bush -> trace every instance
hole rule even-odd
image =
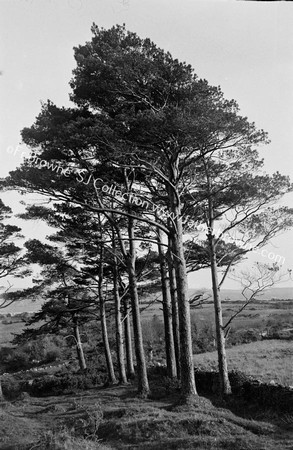
[[[64,387],[63,387],[61,379],[58,378],[53,376],[47,375],[40,378],[35,378],[31,386],[30,391],[31,394],[36,396],[57,395],[58,395],[64,392]]]
[[[144,320],[142,323],[142,327],[144,340],[154,347],[155,344],[159,344],[163,342],[164,338],[164,326],[163,322],[160,317],[156,314],[154,314],[152,318],[153,319]]]
[[[246,329],[234,330],[232,329],[227,339],[227,345],[239,345],[257,341],[261,340],[260,331],[257,329],[253,328],[251,329]]]
[[[82,437],[86,438],[91,437],[97,438],[98,429],[103,419],[103,411],[100,403],[98,402],[92,405],[85,405],[82,400],[80,401],[75,401],[75,407],[77,411],[77,414],[71,417],[67,416],[65,420],[66,427],[69,428],[72,434],[77,437]]]
[[[6,364],[6,370],[14,372],[28,369],[31,365],[29,359],[29,355],[21,350],[18,350],[13,352],[7,357]]]
[[[56,349],[52,350],[51,350],[46,353],[44,362],[47,363],[49,363],[54,362],[61,357],[61,353],[60,350]]]
[[[8,376],[2,377],[1,384],[4,398],[8,400],[13,400],[19,397],[24,390],[26,390],[26,383],[22,382],[21,382],[12,376],[10,375]]]
[[[104,383],[106,379],[104,374],[88,371],[84,373],[62,373],[58,375],[46,375],[40,378],[35,379],[32,384],[30,391],[31,394],[36,396],[59,395],[77,390],[85,390],[90,389],[94,387],[98,384]]]
[[[195,321],[192,317],[192,335],[193,353],[196,354],[203,353],[215,350],[214,342],[215,340],[215,336],[213,324],[210,322],[206,323],[199,328]]]

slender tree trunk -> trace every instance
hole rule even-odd
[[[171,189],[169,190],[172,209],[172,213],[174,214],[173,225],[173,252],[176,274],[178,301],[179,327],[180,337],[180,360],[181,384],[182,398],[187,399],[196,395],[197,395],[194,373],[191,330],[190,309],[188,294],[187,273],[185,259],[183,241],[183,234],[180,203],[179,196]]]
[[[130,379],[134,378],[135,374],[133,360],[132,344],[131,331],[130,310],[129,304],[129,300],[125,298],[124,303],[124,323],[125,345],[126,352],[127,370],[127,375]]]
[[[0,402],[4,400],[4,397],[2,387],[2,382],[0,378]]]
[[[82,344],[80,337],[78,322],[78,320],[76,316],[74,316],[73,319],[73,328],[76,344],[77,355],[80,369],[84,371],[87,368],[84,355]]]
[[[121,303],[118,284],[118,269],[117,258],[114,254],[113,278],[114,293],[115,307],[115,314],[116,336],[117,358],[119,374],[119,378],[121,383],[127,383],[127,378],[126,374],[124,357],[123,336],[123,331],[121,309]],[[115,238],[113,235],[113,249],[115,254],[116,250],[115,245]]]
[[[214,237],[210,232],[208,236],[209,241],[211,269],[212,283],[214,301],[215,319],[217,343],[218,360],[219,370],[220,389],[222,395],[228,395],[232,393],[228,375],[227,359],[226,356],[225,341],[223,325],[222,309],[218,279],[217,269],[216,252],[214,240]]]
[[[103,256],[104,252],[103,248],[101,248],[100,261],[99,279],[98,286],[99,298],[100,314],[100,318],[102,331],[102,335],[105,355],[108,373],[109,381],[111,383],[115,383],[116,379],[114,369],[111,352],[109,342],[107,326],[106,315],[105,302],[103,288],[102,284],[103,282],[103,260],[104,260]]]
[[[218,279],[216,244],[213,228],[214,229],[215,216],[213,194],[212,178],[210,176],[208,160],[207,162],[203,157],[203,162],[207,183],[208,207],[207,211],[208,215],[208,240],[210,255],[211,272],[214,303],[216,334],[217,342],[218,362],[219,370],[220,390],[222,395],[226,395],[231,394],[231,388],[228,376],[228,372],[226,355],[224,331],[223,326],[222,308],[220,296],[220,289]]]
[[[160,264],[160,270],[162,287],[163,309],[164,322],[165,340],[166,357],[167,367],[167,373],[170,378],[176,378],[177,374],[175,353],[173,331],[172,321],[171,300],[170,287],[169,278],[166,265],[166,259],[165,254],[162,247],[163,240],[162,239],[162,234],[161,230],[157,229],[158,239],[158,249]]]
[[[132,218],[128,218],[129,251],[127,259],[128,264],[129,286],[132,308],[132,313],[134,337],[138,382],[138,394],[143,397],[147,397],[150,391],[148,382],[146,362],[145,357],[143,343],[142,329],[141,325],[139,301],[136,276],[135,263],[136,256],[135,252],[134,235],[134,223]]]
[[[180,341],[179,326],[178,305],[177,296],[176,277],[173,258],[172,257],[172,252],[171,250],[172,246],[172,242],[169,238],[169,246],[168,264],[169,272],[170,288],[172,311],[172,325],[173,335],[175,354],[177,373],[177,378],[180,379]]]

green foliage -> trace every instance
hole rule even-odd
[[[31,366],[30,359],[28,354],[21,350],[13,350],[7,357],[5,362],[4,362],[6,366],[6,370],[9,371],[14,372],[22,370],[26,370]]]
[[[60,395],[78,390],[85,390],[90,389],[100,384],[105,383],[107,378],[105,372],[92,371],[88,371],[84,373],[64,373],[53,375],[46,375],[42,377],[35,379],[32,384],[31,388],[29,392],[35,396]]]
[[[45,264],[55,264],[60,262],[61,254],[57,247],[53,247],[47,244],[42,243],[36,239],[33,239],[26,241],[25,246],[28,249],[27,256],[32,263],[38,263],[42,265]]]
[[[8,400],[13,400],[19,398],[19,397],[26,388],[26,383],[21,381],[13,376],[14,375],[6,375],[2,377],[1,382],[4,398]]]
[[[2,372],[15,372],[25,370],[43,364],[50,363],[62,358],[64,354],[64,342],[55,336],[41,336],[37,339],[33,339],[14,348],[12,347],[0,347],[0,365]],[[63,346],[61,348],[62,342]]]
[[[232,329],[231,330],[227,339],[227,346],[235,345],[239,345],[252,342],[259,341],[261,340],[260,329],[251,328],[249,329],[242,329],[238,330]]]
[[[206,321],[205,323],[198,325],[195,320],[194,316],[192,316],[192,336],[193,350],[194,354],[203,353],[215,350],[215,334],[214,327],[210,321]]]
[[[60,349],[54,349],[56,350],[51,350],[47,351],[45,358],[45,362],[48,363],[54,362],[60,358],[61,354],[61,353]]]
[[[164,325],[162,319],[160,319],[158,315],[154,314],[151,320],[150,319],[142,321],[142,325],[143,333],[145,341],[152,345],[158,344],[163,342],[164,334]]]
[[[17,226],[8,224],[2,222],[10,218],[12,214],[11,208],[5,205],[0,198],[0,243],[1,241],[0,250],[0,278],[4,278],[8,275],[23,276],[29,274],[29,271],[25,267],[26,260],[23,254],[22,249],[15,244],[15,241],[24,236],[20,234],[21,229]],[[0,305],[2,308],[9,304],[5,296],[7,294],[3,294],[1,300]]]

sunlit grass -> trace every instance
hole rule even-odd
[[[277,383],[288,385],[293,385],[293,341],[271,340],[266,340],[242,345],[227,349],[227,357],[229,370],[239,370],[265,382],[269,382],[273,380]],[[194,357],[194,362],[196,367],[200,367],[206,369],[217,369],[217,352],[208,352],[210,353],[199,354]]]

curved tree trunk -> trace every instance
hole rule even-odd
[[[0,378],[0,402],[4,400],[4,397],[2,387],[2,382]]]
[[[126,352],[127,370],[127,375],[130,379],[134,378],[135,374],[134,366],[133,361],[132,342],[131,331],[131,326],[130,313],[129,300],[125,298],[124,303],[124,323],[125,345]]]
[[[75,338],[76,344],[77,355],[80,369],[84,371],[87,368],[84,355],[82,344],[80,337],[78,322],[78,320],[76,316],[74,314],[73,319],[73,330]]]
[[[131,328],[130,311],[129,300],[125,298],[124,303],[124,324],[125,346],[126,352],[127,370],[127,374],[128,378],[134,378],[135,374],[133,359],[132,344]]]
[[[163,309],[164,324],[165,338],[165,345],[167,369],[167,373],[170,378],[176,378],[177,374],[173,331],[172,321],[171,300],[169,278],[166,265],[166,259],[165,254],[162,247],[163,240],[162,239],[162,234],[161,230],[157,229],[158,239],[158,249],[160,264],[160,270],[162,287]]]
[[[138,382],[138,394],[143,397],[147,397],[150,391],[148,382],[146,362],[145,358],[141,323],[140,314],[139,300],[137,288],[137,283],[135,265],[136,256],[135,252],[134,235],[134,222],[132,218],[128,218],[129,251],[127,258],[128,268],[129,284],[129,288],[131,300],[134,337]]]

